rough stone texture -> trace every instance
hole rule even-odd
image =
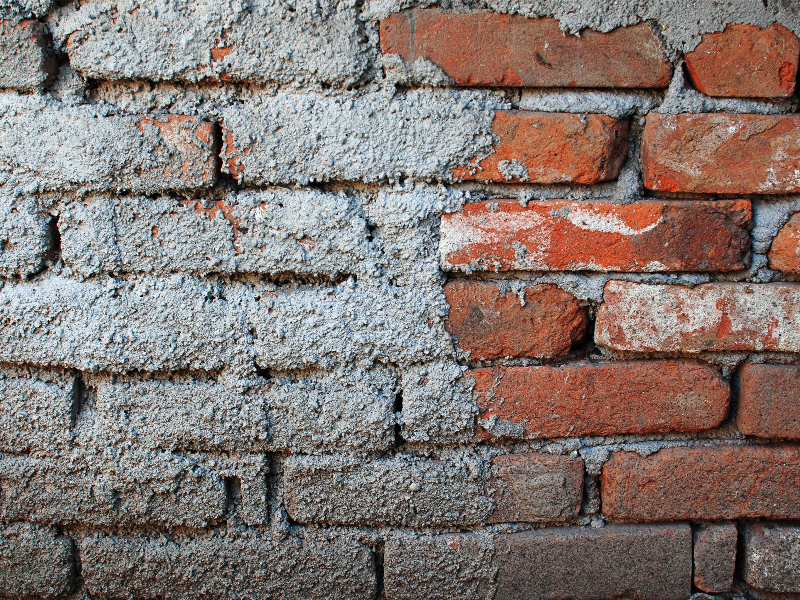
[[[51,245],[50,232],[50,218],[35,199],[28,197],[13,198],[0,194],[0,276],[7,277],[17,276],[25,278],[35,274],[40,271]]]
[[[70,430],[76,414],[76,380],[74,375],[43,371],[35,371],[29,372],[7,369],[0,373],[0,452],[20,454],[36,450],[45,450],[53,448],[63,448],[73,439]]]
[[[745,24],[730,24],[722,32],[705,34],[697,48],[685,56],[687,71],[694,86],[704,94],[715,97],[789,97],[794,93],[800,52],[800,42],[794,34],[783,26],[775,24],[763,29]]]
[[[606,285],[603,303],[598,312],[595,330],[595,340],[599,345],[614,349],[647,352],[685,352],[750,350],[800,352],[800,286],[789,284],[764,284],[714,283],[691,287],[664,285],[659,286],[618,281],[611,281]]]
[[[520,286],[519,296],[510,290],[501,290],[495,282],[457,279],[447,283],[443,289],[450,307],[449,315],[444,327],[451,333],[458,348],[468,353],[472,360],[512,357],[556,357],[566,354],[574,344],[581,341],[585,334],[588,319],[586,308],[581,306],[576,298],[553,284]]]
[[[58,536],[51,530],[38,528],[26,523],[18,523],[0,530],[0,588],[4,597],[23,598],[33,597],[47,599],[54,598],[71,591],[74,585],[73,564],[73,545],[70,539]]]
[[[154,199],[138,197],[102,197],[65,204],[58,221],[63,259],[85,276],[105,272],[137,272],[168,274],[175,272],[206,273],[261,273],[273,276],[292,273],[333,279],[342,274],[375,274],[379,267],[380,252],[370,240],[363,208],[353,197],[328,194],[314,190],[274,190],[233,193],[218,201],[194,200],[188,201],[165,197]]]
[[[582,31],[580,37],[564,35],[555,19],[528,19],[522,16],[485,12],[466,13],[446,12],[434,8],[410,10],[392,16],[380,22],[381,50],[387,54],[399,54],[405,60],[412,63],[421,58],[431,61],[458,85],[483,86],[640,88],[665,87],[669,84],[672,68],[665,58],[659,41],[645,24],[621,28],[606,34],[590,30]]]
[[[800,156],[800,117],[787,115],[697,114],[665,115],[650,113],[647,117],[642,143],[641,156],[645,188],[658,191],[736,194],[749,193],[772,194],[800,192],[800,176],[795,169]]]
[[[377,586],[370,549],[354,536],[338,531],[306,531],[280,538],[261,531],[237,535],[234,530],[225,536],[210,535],[163,537],[141,535],[100,537],[86,536],[80,542],[85,586],[91,594],[118,598],[132,597],[152,599],[167,597],[177,600],[214,599],[223,596],[260,600],[331,599],[342,600],[374,598]]]
[[[21,96],[0,93],[0,187],[13,191],[18,189],[31,193],[36,191],[77,189],[107,191],[126,189],[141,193],[201,188],[213,184],[216,178],[216,166],[214,130],[212,124],[197,117],[167,115],[154,117],[106,116],[98,109],[87,105],[71,106],[44,96]]]
[[[664,448],[646,458],[632,452],[615,452],[603,468],[601,479],[603,514],[612,521],[657,521],[686,519],[705,520],[751,518],[800,519],[800,449],[788,445],[748,447]]]
[[[792,365],[746,364],[741,367],[738,373],[739,381],[739,397],[736,420],[736,425],[742,433],[763,438],[784,438],[800,440],[800,402],[796,393],[800,387],[800,367]]]
[[[499,139],[488,158],[475,157],[467,165],[453,169],[453,176],[458,180],[510,182],[592,184],[616,178],[626,157],[628,128],[627,122],[602,115],[586,115],[546,113],[513,110],[496,112],[492,125],[492,134]]]
[[[34,20],[23,20],[18,22],[0,17],[0,74],[0,88],[7,88],[31,91],[38,88],[50,80],[55,72],[56,62],[48,48],[49,43],[46,26]]]
[[[439,250],[442,269],[468,272],[520,270],[543,271],[623,271],[646,272],[675,271],[732,271],[746,268],[749,263],[750,242],[748,234],[753,211],[748,200],[694,201],[646,201],[623,205],[600,201],[584,202],[553,200],[530,202],[524,207],[512,199],[466,204],[463,211],[443,215]]]
[[[61,14],[55,32],[56,41],[64,46],[72,67],[84,77],[107,80],[132,79],[196,82],[208,79],[230,81],[297,83],[322,82],[339,86],[354,84],[360,80],[369,66],[373,54],[360,27],[354,3],[299,1],[290,5],[272,0],[221,5],[211,0],[192,2],[185,0],[127,1],[91,0]]]
[[[752,523],[745,526],[743,532],[743,556],[741,574],[742,579],[749,585],[760,590],[775,592],[800,592],[800,528],[790,525],[775,523]]]
[[[422,89],[399,92],[392,87],[373,92],[331,94],[283,92],[260,101],[227,108],[223,111],[223,170],[244,183],[260,185],[338,180],[374,182],[399,178],[446,180],[453,179],[450,170],[476,156],[483,158],[492,151],[492,124],[495,109],[507,106],[500,99],[483,92]]]
[[[454,534],[429,537],[407,537],[388,540],[386,544],[385,573],[386,597],[390,600],[410,600],[414,598],[446,599],[555,600],[578,598],[597,600],[623,596],[649,600],[683,600],[691,594],[691,530],[686,524],[658,526],[608,526],[600,529],[584,528],[545,529],[521,533],[496,535]]]
[[[730,390],[718,370],[702,363],[687,361],[664,360],[611,363],[581,363],[558,366],[502,367],[469,370],[465,376],[474,379],[480,413],[478,419],[478,436],[484,439],[499,438],[537,439],[542,438],[702,431],[719,426],[727,416]]]
[[[730,592],[733,584],[736,559],[738,533],[736,523],[719,523],[703,525],[693,531],[693,544],[694,566],[693,582],[696,587],[705,592]]]
[[[583,462],[580,458],[574,459],[537,453],[524,453],[497,457],[492,462],[492,477],[487,485],[496,506],[488,522],[494,523],[509,522],[541,522],[574,520],[578,515],[582,499],[583,475]]]
[[[800,213],[794,213],[789,220],[780,230],[773,240],[768,255],[770,268],[787,273],[796,274],[800,274]]]
[[[119,450],[109,447],[95,454],[76,451],[55,457],[28,455],[0,459],[0,519],[6,522],[24,519],[38,524],[85,524],[98,526],[146,524],[153,526],[171,527],[175,526],[202,527],[223,517],[226,505],[226,496],[222,479],[194,460],[174,454],[141,452],[122,454]]]

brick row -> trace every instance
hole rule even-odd
[[[750,202],[745,200],[699,201],[642,201],[623,205],[600,201],[573,202],[564,200],[533,201],[524,206],[512,199],[467,204],[462,211],[443,215],[439,250],[442,269],[457,271],[618,271],[649,272],[676,271],[733,271],[746,268],[749,264],[750,242],[748,233],[752,217]]]
[[[39,88],[53,78],[58,63],[49,48],[49,39],[46,26],[38,21],[4,19],[0,18],[0,64],[4,67],[0,71],[0,88],[14,89],[28,91]]]
[[[18,523],[0,529],[0,587],[4,597],[52,599],[74,590],[73,542],[46,528],[39,528],[27,523]]]
[[[458,85],[485,86],[628,88],[666,87],[669,83],[672,69],[658,40],[649,27],[643,24],[618,28],[608,33],[601,33],[588,28],[583,30],[580,37],[563,35],[557,20],[551,18],[531,19],[524,16],[483,11],[467,13],[447,12],[433,8],[406,10],[380,21],[381,50],[386,54],[397,54],[410,63],[422,59],[431,62]]]
[[[466,456],[458,459],[434,460],[402,455],[367,462],[343,457],[290,457],[284,465],[286,509],[292,519],[299,522],[350,525],[387,525],[392,526],[469,525],[510,521],[540,522],[573,520],[577,515],[582,499],[583,463],[580,458],[529,453],[497,457],[488,465],[484,460]]]
[[[657,526],[609,526],[599,529],[580,527],[535,530],[521,533],[486,535],[464,533],[435,536],[394,537],[387,540],[385,551],[385,586],[387,600],[467,598],[493,598],[497,600],[545,600],[579,598],[598,600],[625,596],[648,600],[681,600],[690,597],[692,574],[692,544],[690,527],[684,524]]]

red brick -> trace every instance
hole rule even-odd
[[[488,271],[525,270],[560,271],[573,270],[650,272],[669,271],[728,271],[746,268],[749,263],[751,207],[749,200],[693,201],[646,201],[623,205],[600,201],[580,202],[557,200],[530,202],[524,207],[515,199],[467,204],[461,212],[446,214],[442,217],[440,249],[441,262],[444,270]]]
[[[566,354],[575,343],[584,338],[587,322],[587,309],[581,306],[577,299],[554,284],[529,285],[524,287],[524,307],[518,296],[511,291],[502,292],[496,283],[491,282],[458,279],[447,283],[443,289],[450,307],[449,317],[445,324],[447,331],[453,335],[459,349],[470,352],[471,359],[491,359],[503,357],[553,357]]]
[[[665,360],[594,364],[581,363],[558,366],[506,367],[470,370],[467,375],[474,378],[479,408],[478,435],[483,438],[504,437],[529,439],[542,438],[700,431],[717,427],[727,416],[730,392],[728,384],[714,367],[692,361]]]
[[[730,24],[721,32],[705,34],[697,49],[685,55],[685,62],[691,81],[698,90],[707,95],[717,97],[789,97],[794,93],[800,50],[800,41],[791,31],[776,23],[764,29],[754,26],[742,24]]]
[[[598,312],[595,330],[595,342],[602,346],[619,350],[649,352],[756,351],[800,352],[800,285],[782,284],[710,283],[691,288],[675,285],[652,285],[610,280],[606,286],[603,303]]]
[[[681,447],[665,448],[645,458],[635,452],[618,452],[605,464],[601,477],[603,515],[613,521],[714,520],[748,518],[800,519],[800,447],[789,445],[773,446],[741,446],[693,448]]]
[[[379,24],[382,52],[399,54],[409,62],[423,57],[434,63],[459,85],[484,86],[639,88],[666,87],[670,81],[672,69],[659,42],[646,24],[618,28],[606,34],[585,28],[580,36],[564,35],[557,20],[551,18],[533,19],[522,16],[481,11],[470,13],[447,13],[434,8],[410,10],[393,15]]]
[[[696,587],[705,592],[728,592],[732,588],[735,568],[738,534],[736,522],[732,523],[711,523],[698,528],[693,533],[693,543],[694,569],[693,580]]]
[[[583,474],[583,459],[536,453],[526,453],[496,457],[492,462],[492,476],[486,487],[496,505],[494,511],[488,519],[488,523],[517,522],[568,521],[576,518],[582,502]]]
[[[665,115],[650,113],[647,117],[641,150],[644,184],[648,189],[671,192],[718,193],[730,194],[757,193],[767,194],[800,192],[800,172],[796,169],[800,158],[800,117],[744,114],[691,114]]]
[[[800,387],[800,366],[790,365],[746,364],[739,371],[740,390],[736,424],[740,431],[747,435],[768,438],[784,438],[800,440],[800,399],[797,394]]]
[[[796,274],[800,274],[800,212],[793,214],[789,221],[782,227],[773,241],[768,255],[770,268],[787,273]]]
[[[512,110],[496,112],[492,126],[492,134],[501,138],[492,155],[480,161],[476,158],[465,166],[453,169],[453,177],[462,180],[510,182],[591,184],[616,178],[626,157],[628,125],[626,121],[595,114],[583,115]]]

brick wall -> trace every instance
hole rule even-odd
[[[414,0],[201,0],[0,0],[0,597],[42,599],[252,599],[643,600],[800,598],[800,122],[795,91],[800,50],[800,13],[793,2],[483,1],[432,5]]]

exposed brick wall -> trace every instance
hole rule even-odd
[[[767,600],[800,598],[800,127],[795,90],[800,52],[800,16],[792,2],[580,2],[367,0],[363,1],[0,0],[0,598],[93,600],[230,598],[255,599],[640,600]]]

